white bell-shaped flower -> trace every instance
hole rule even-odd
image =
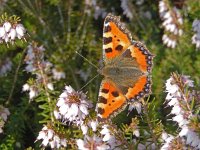
[[[10,22],[5,22],[3,25],[4,28],[6,32],[9,32],[10,31],[12,26]]]
[[[4,27],[0,27],[0,38],[2,38],[6,35],[6,31],[5,31]]]
[[[14,40],[15,39],[17,34],[15,29],[13,28],[12,28],[9,33],[8,36],[11,40]]]
[[[27,31],[26,30],[22,24],[18,24],[16,27],[16,30],[18,39],[20,39],[25,35],[23,34]]]

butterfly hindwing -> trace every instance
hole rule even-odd
[[[98,102],[97,106],[98,116],[99,120],[103,120],[109,118],[117,113],[121,109],[126,106],[126,100],[125,96],[124,96],[113,82],[108,80],[103,80],[101,84],[100,90],[99,93]]]
[[[122,55],[122,56],[126,58],[130,58],[134,59],[134,60],[138,66],[138,67],[141,71],[150,73],[152,68],[153,62],[153,57],[154,57],[149,51],[142,43],[138,42],[136,42],[134,41],[127,49]]]
[[[151,84],[151,78],[148,76],[141,76],[132,86],[128,88],[128,92],[125,95],[128,100],[134,102],[132,101],[138,100],[142,98],[146,95],[150,93],[151,92],[150,88]]]
[[[112,59],[111,63],[106,65],[104,69],[106,73],[105,77],[109,76],[110,80],[112,80],[118,88],[127,99],[132,101],[137,100],[141,98],[150,93],[151,79],[150,75],[152,67],[152,62],[153,56],[149,51],[142,43],[138,42],[132,42],[132,43],[121,55],[117,57]],[[116,68],[119,70],[116,74],[111,73],[111,74],[106,72],[110,72],[106,70],[116,70],[112,68]]]
[[[150,90],[151,82],[151,78],[149,74],[151,73],[152,67],[153,62],[152,61],[154,56],[149,52],[149,51],[142,43],[138,42],[132,42],[132,43],[122,55],[123,58],[124,56],[124,59],[133,59],[134,63],[134,65],[138,67],[138,69],[144,73],[144,75],[138,77],[138,78],[131,87],[130,85],[129,87],[126,91],[128,92],[125,95],[127,99],[132,101],[137,100],[143,97],[151,92]],[[134,77],[133,80],[135,79]]]
[[[126,50],[131,43],[132,39],[130,32],[128,31],[124,25],[120,22],[120,18],[116,16],[111,15],[113,14],[108,14],[106,18],[105,19],[104,23],[103,36],[103,56],[104,60],[106,59],[110,59],[115,57],[119,55]]]

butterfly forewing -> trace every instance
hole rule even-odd
[[[120,18],[116,16],[114,16],[110,14],[109,13],[105,19],[104,23],[103,36],[103,56],[104,60],[106,59],[110,59],[115,57],[119,55],[128,48],[129,45],[131,44],[132,38],[130,33],[120,21]]]

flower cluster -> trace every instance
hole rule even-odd
[[[88,124],[88,126],[87,125],[81,126],[82,132],[83,130],[84,138],[85,139],[78,139],[76,140],[77,142],[78,149],[82,149],[80,150],[86,149],[84,150],[88,149],[88,150],[92,148],[96,150],[100,150],[103,149],[107,150],[114,149],[120,145],[122,143],[116,139],[109,128],[110,128],[110,126],[105,124],[106,125],[100,126],[97,121],[90,121]],[[88,132],[88,127],[90,127],[91,127],[93,135],[91,136],[88,135],[87,130]],[[101,128],[99,134],[96,133],[98,132],[97,128]]]
[[[193,114],[193,111],[190,106],[192,102],[193,98],[192,93],[187,89],[193,87],[193,82],[188,76],[173,74],[172,75],[167,81],[166,84],[166,92],[168,93],[166,99],[167,105],[171,107],[172,107],[171,113],[169,114],[173,114],[172,120],[178,123],[178,125],[181,130],[179,133],[179,135],[181,138],[185,137],[186,139],[186,144],[187,144],[193,147],[200,149],[200,139],[198,133],[197,134],[198,130],[196,132],[194,127],[193,126],[192,119],[196,118],[196,115]]]
[[[33,84],[29,84],[27,83],[23,85],[22,90],[22,91],[26,92],[24,91],[29,91],[29,99],[31,100],[39,95],[39,90],[37,86],[38,85]],[[47,83],[47,88],[52,91],[53,90],[54,90],[53,84],[51,83]]]
[[[53,68],[52,71],[53,77],[56,81],[57,80],[65,79],[66,75],[65,76],[65,72],[63,72],[63,71],[59,69]]]
[[[88,129],[91,128],[92,130],[92,132],[96,132],[97,131],[97,127],[98,123],[96,119],[95,121],[93,120],[88,121],[90,122],[85,123],[85,122],[81,124],[81,128],[82,132],[84,135],[88,133]]]
[[[135,135],[137,137],[141,136],[140,135],[139,128],[138,129],[139,120],[138,122],[137,118],[132,118],[132,121],[130,125],[129,126],[129,127],[132,131],[134,136]]]
[[[142,142],[139,143],[138,140],[135,139],[132,141],[134,145],[137,145],[137,149],[140,150],[144,150],[148,149],[155,150],[156,148],[156,147],[155,143],[153,143],[151,138],[147,140],[150,140],[145,142],[146,143]]]
[[[49,62],[46,62],[42,59],[44,59],[44,54],[45,48],[43,46],[39,46],[39,47],[35,44],[37,43],[33,43],[29,45],[28,44],[27,50],[27,54],[24,61],[25,61],[26,65],[25,69],[26,71],[32,73],[30,72],[34,72],[39,69],[40,66],[43,67],[49,64]]]
[[[88,100],[85,94],[81,92],[76,91],[70,86],[65,86],[65,88],[64,92],[60,95],[56,105],[57,105],[58,109],[59,110],[55,110],[54,113],[56,119],[62,119],[63,122],[71,122],[77,124],[77,125],[82,124],[83,121],[89,113],[89,111],[88,109],[92,107],[92,104]]]
[[[30,85],[27,83],[23,85],[22,91],[29,91],[29,98],[31,101],[34,97],[38,96],[39,92],[38,94],[38,90],[37,87],[33,85]]]
[[[113,133],[112,133],[111,129],[108,128],[112,128],[108,125],[106,124],[102,126],[102,131],[101,129],[100,133],[103,137],[103,141],[107,142],[110,147],[110,149],[113,149],[117,147],[121,144],[121,141],[117,140]]]
[[[141,112],[142,104],[140,102],[136,101],[131,103],[130,102],[128,110],[128,114],[134,109],[136,109],[139,115]]]
[[[121,7],[123,10],[123,14],[127,16],[126,17],[130,19],[130,21],[133,17],[132,10],[131,12],[129,1],[127,0],[121,0]]]
[[[24,39],[25,41],[25,36],[26,30],[22,24],[12,23],[8,21],[5,21],[1,27],[0,25],[0,43],[4,43],[3,42],[7,43],[9,42],[13,44],[17,37],[19,39]]]
[[[87,5],[93,8],[94,9],[94,13],[93,14],[92,12],[93,16],[96,20],[100,17],[104,18],[105,17],[107,13],[105,8],[104,8],[100,5],[97,3],[101,1],[93,0],[87,0],[85,1],[86,5]],[[87,10],[90,16],[91,11]]]
[[[89,67],[86,71],[82,70],[82,69],[76,72],[78,75],[79,73],[79,77],[80,76],[82,80],[86,82],[88,80],[89,76],[90,74],[91,76],[91,70]]]
[[[185,141],[184,139],[179,137],[175,137],[172,135],[168,134],[165,132],[163,132],[162,135],[162,139],[164,143],[162,147],[161,146],[161,150],[177,149],[186,149],[189,147],[185,145]]]
[[[51,69],[52,65],[49,61],[45,61],[44,58],[44,52],[45,50],[43,46],[39,46],[39,48],[36,43],[31,43],[33,44],[28,45],[27,52],[27,56],[26,54],[25,61],[26,65],[25,70],[29,73],[35,74],[36,76],[36,82],[32,82],[24,84],[23,87],[22,91],[29,91],[29,96],[30,100],[31,100],[39,94],[39,92],[38,85],[41,83],[45,85],[49,90],[54,90],[54,88],[50,78],[48,75],[51,74]]]
[[[164,44],[168,46],[167,47],[175,48],[177,44],[177,41],[178,37],[182,35],[183,33],[182,27],[183,21],[182,17],[179,11],[176,7],[172,8],[170,6],[167,0],[161,0],[159,3],[159,12],[160,16],[163,21],[162,25],[164,28],[164,33],[165,33],[162,38]]]
[[[137,146],[138,150],[140,146],[140,148],[142,147],[146,147],[143,142],[143,144],[139,143],[139,141],[136,141],[138,140],[136,139],[140,137],[140,133],[138,125],[139,125],[139,121],[137,117],[133,118],[132,117],[132,122],[128,125],[129,124],[122,125],[122,131],[128,135],[131,135],[132,139],[133,137],[132,143],[135,145],[139,145]],[[150,143],[146,144],[149,145],[149,144]]]
[[[1,105],[0,106],[0,133],[4,132],[3,131],[2,127],[3,128],[5,124],[5,122],[6,122],[8,117],[10,114],[9,110],[7,109],[9,108],[6,108]]]
[[[192,38],[192,43],[195,44],[196,44],[196,48],[200,48],[200,20],[196,19],[193,21],[193,22],[192,26],[193,30],[195,33]]]
[[[78,149],[88,149],[88,150],[92,148],[97,150],[106,149],[113,149],[120,144],[120,142],[116,140],[115,136],[114,136],[109,128],[109,126],[107,125],[100,126],[97,120],[93,120],[87,119],[86,118],[89,114],[89,109],[92,108],[92,105],[88,100],[85,94],[81,92],[76,91],[70,86],[65,86],[65,89],[61,95],[60,95],[56,105],[57,105],[57,109],[55,110],[54,111],[54,115],[56,119],[60,120],[65,123],[72,123],[80,127],[83,134],[83,139],[77,139],[76,142]]]
[[[132,141],[132,143],[136,146],[138,147],[135,149],[141,150],[150,149],[152,150],[157,149],[156,146],[156,145],[151,137],[150,133],[145,129],[143,129],[141,133],[143,134],[140,136],[140,133],[138,128],[140,127],[136,126],[135,125],[137,123],[133,122],[134,121],[136,121],[135,117],[134,119],[132,119],[132,123],[130,124],[134,124],[134,125],[132,128],[133,128],[132,130],[134,131],[133,134],[136,138],[135,137]],[[137,139],[139,139],[141,138],[140,137],[145,137],[149,138],[144,142]],[[129,128],[132,126],[128,127]]]
[[[151,19],[152,17],[152,15],[150,11],[145,10],[145,7],[143,7],[144,0],[136,0],[135,3],[136,6],[133,5],[133,3],[128,0],[121,0],[121,7],[123,11],[123,14],[128,18],[130,19],[128,20],[132,20],[134,17],[135,16],[133,14],[137,13],[137,15],[138,15],[145,18],[146,19]],[[136,7],[139,9],[136,11],[134,9]]]
[[[58,149],[62,147],[67,147],[67,140],[57,133],[50,127],[46,126],[44,126],[41,131],[40,131],[38,136],[36,140],[36,141],[41,140],[43,140],[41,145],[45,147],[48,145],[51,145],[49,146],[53,149],[55,149],[53,148]]]
[[[79,139],[75,142],[77,142],[78,149],[81,150],[88,150],[92,149],[97,150],[107,150],[109,149],[109,145],[107,145],[104,141],[103,143],[102,138],[98,137],[99,136],[94,135],[91,137],[87,135],[84,137],[84,140],[80,139]]]
[[[0,61],[0,76],[4,76],[7,72],[11,70],[12,64],[12,63],[9,58],[5,58],[7,59]]]

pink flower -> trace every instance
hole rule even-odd
[[[67,147],[67,140],[65,138],[61,137],[59,137],[59,135],[52,129],[45,125],[39,133],[38,137],[37,137],[36,141],[42,140],[42,146],[47,147],[45,146],[50,145],[50,146],[53,150],[54,148],[58,149],[62,147]]]
[[[88,109],[92,107],[91,103],[88,100],[85,94],[81,92],[77,92],[70,86],[66,86],[64,91],[60,96],[57,103],[58,110],[62,117],[65,122],[72,122],[77,124],[81,124],[79,123],[82,122],[89,113]]]
[[[84,138],[84,140],[80,139],[76,140],[77,145],[79,150],[92,150],[90,149],[97,150],[109,150],[110,148],[110,146],[103,141],[102,140],[101,138],[95,135],[94,135],[91,137],[86,135]]]

